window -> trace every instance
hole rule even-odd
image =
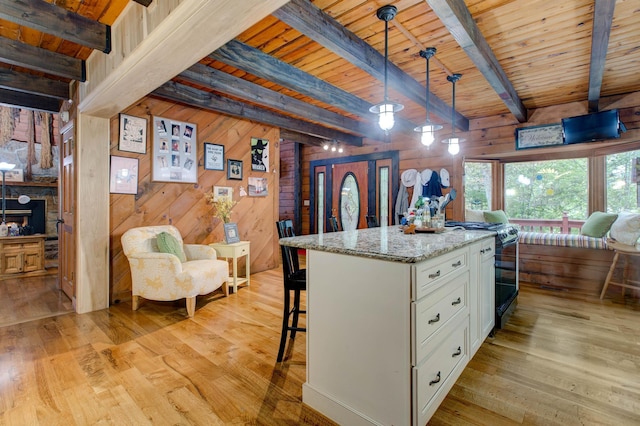
[[[324,214],[325,204],[324,200],[325,190],[325,184],[324,179],[325,175],[324,171],[317,174],[317,186],[318,184],[317,193],[317,227],[318,233],[324,232],[325,228],[324,223]]]
[[[505,211],[508,217],[524,219],[561,219],[565,211],[570,219],[585,220],[588,215],[588,163],[586,158],[575,159],[510,163],[504,164],[504,171]]]
[[[493,170],[492,163],[474,162],[466,162],[464,168],[464,173],[465,209],[470,210],[491,210],[492,190],[492,174]]]
[[[389,167],[380,167],[379,170],[379,208],[380,224],[384,224],[391,223],[389,220],[390,213],[389,212]]]
[[[617,213],[623,211],[627,211],[640,212],[639,205],[638,181],[640,177],[640,169],[638,165],[640,161],[640,150],[635,150],[606,156],[606,204],[608,212]]]

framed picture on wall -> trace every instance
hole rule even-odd
[[[204,142],[204,170],[224,170],[224,145],[213,144]]]
[[[269,153],[268,140],[259,138],[251,137],[251,171],[257,171],[268,172],[269,158]]]
[[[243,163],[241,160],[237,160],[229,159],[227,162],[227,179],[238,180],[243,180]]]
[[[545,125],[516,128],[515,132],[516,144],[516,150],[544,147],[558,145],[563,145],[564,143],[562,131],[562,125],[558,123],[558,124]]]
[[[197,153],[197,128],[195,124],[154,116],[153,121],[152,168],[152,181],[161,182],[192,183],[197,183],[198,158]]]
[[[124,114],[119,114],[119,143],[118,150],[123,151],[146,154],[147,137],[147,119]]]
[[[138,165],[139,163],[137,158],[132,158],[116,156],[111,156],[110,173],[110,193],[121,194],[137,194],[138,190]]]

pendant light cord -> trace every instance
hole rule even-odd
[[[385,104],[388,100],[387,76],[388,58],[388,20],[385,19],[385,52],[384,75],[384,98]]]

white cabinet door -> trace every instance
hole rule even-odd
[[[495,322],[495,243],[494,239],[490,239],[488,244],[483,244],[480,254],[481,258],[480,271],[481,269],[481,280],[479,288],[481,289],[480,298],[480,325],[481,323],[480,338],[482,343],[494,328]]]

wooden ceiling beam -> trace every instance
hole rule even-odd
[[[371,104],[352,94],[336,87],[299,69],[246,44],[234,39],[224,45],[211,54],[210,58],[234,67],[250,74],[264,79],[307,96],[364,118],[371,123],[375,123],[377,117],[369,111]],[[409,134],[414,134],[412,129],[418,125],[397,116],[396,123],[398,129]]]
[[[368,44],[313,4],[307,0],[292,0],[273,13],[274,16],[307,36],[379,80],[384,81],[384,73],[385,57]],[[426,91],[422,85],[390,61],[387,66],[389,87],[402,94],[420,105],[426,105]],[[429,101],[431,111],[446,122],[451,115],[451,108],[434,94],[430,93]],[[469,130],[469,120],[456,111],[455,116],[456,126],[465,132]]]
[[[502,100],[510,111],[519,122],[526,122],[528,118],[527,111],[513,86],[486,40],[483,36],[465,4],[464,0],[426,0],[433,11],[480,71]]]
[[[21,73],[5,68],[0,68],[0,88],[38,95],[56,98],[63,100],[69,99],[69,84],[65,82]]]
[[[295,142],[305,145],[317,147],[321,146],[328,140],[326,139],[320,138],[297,132],[292,131],[285,129],[281,129],[280,134],[280,139]]]
[[[174,82],[168,82],[152,92],[152,94],[162,98],[199,107],[220,113],[294,131],[330,140],[335,139],[352,146],[362,146],[362,137],[360,137],[305,121],[296,119],[268,110],[257,107],[212,93],[203,91],[189,86]]]
[[[310,104],[294,98],[274,91],[210,67],[201,64],[197,64],[181,73],[178,77],[194,83],[209,87],[217,92],[243,99],[252,103],[298,116],[321,124],[325,126],[332,127],[348,133],[353,133],[370,138],[383,141],[385,137],[384,133],[367,123],[361,122]]]
[[[53,113],[59,113],[62,105],[62,101],[54,98],[24,93],[0,88],[0,104],[3,104],[19,108],[24,108],[43,111]]]
[[[589,112],[598,112],[603,78],[610,34],[615,6],[615,0],[595,0],[595,5],[593,13],[593,27],[591,41],[591,53],[589,75],[588,104]]]
[[[66,78],[83,82],[86,80],[86,74],[85,61],[47,50],[29,45],[18,41],[0,37],[0,61],[13,65],[19,66]]]
[[[0,18],[21,25],[94,49],[107,53],[111,52],[111,27],[42,0],[2,0],[0,4]]]

